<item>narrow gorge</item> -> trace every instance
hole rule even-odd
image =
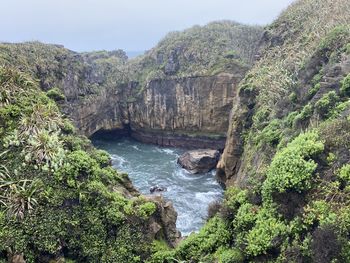
[[[169,33],[155,47],[130,60],[123,50],[84,52],[74,52],[62,46],[38,42],[0,43],[0,262],[23,263],[29,262],[56,263],[62,262],[173,263],[181,262],[202,263],[294,262],[327,263],[350,262],[350,23],[349,0],[296,0],[272,23],[263,27],[246,25],[224,20]],[[198,163],[199,152],[212,155],[210,168],[201,170],[191,165]]]

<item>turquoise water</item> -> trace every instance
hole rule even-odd
[[[144,194],[150,194],[149,188],[156,185],[166,187],[167,191],[161,193],[166,199],[172,201],[175,208],[178,214],[177,225],[178,229],[185,235],[198,230],[204,223],[207,213],[208,204],[213,201],[222,198],[223,191],[215,179],[215,171],[203,174],[195,175],[189,173],[177,164],[177,159],[184,150],[176,148],[168,148],[145,144],[130,139],[124,138],[119,140],[101,139],[94,139],[93,142],[96,147],[103,149],[110,153],[112,157],[112,164],[117,170],[127,172],[135,187]]]

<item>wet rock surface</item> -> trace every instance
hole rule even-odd
[[[217,164],[220,157],[220,152],[217,150],[206,149],[203,149],[199,150],[194,150],[186,152],[178,158],[178,164],[185,169],[194,174],[207,172],[215,168]]]
[[[156,186],[152,186],[150,189],[150,193],[154,193],[167,191],[167,188],[163,186],[154,185]]]

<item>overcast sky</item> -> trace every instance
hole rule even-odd
[[[11,42],[18,42],[32,40],[37,40],[49,43],[63,44],[67,48],[77,51],[86,51],[106,49],[111,50],[120,48],[129,51],[137,51],[150,49],[169,31],[181,30],[194,25],[203,25],[211,21],[227,19],[243,23],[264,25],[273,21],[283,9],[287,7],[293,0],[0,0],[0,41]]]

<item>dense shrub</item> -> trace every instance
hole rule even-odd
[[[47,93],[46,93],[48,97],[58,102],[59,101],[61,101],[65,99],[65,97],[63,93],[57,88],[53,88],[49,90],[48,89]]]
[[[310,189],[312,176],[317,166],[317,164],[312,158],[323,151],[324,145],[319,139],[317,132],[313,131],[301,134],[284,148],[276,154],[272,161],[267,173],[267,177],[263,185],[263,195],[265,199],[270,199],[273,192],[284,192],[290,189],[300,192],[304,190]]]
[[[230,249],[220,248],[217,252],[216,254],[218,254],[218,262],[221,263],[240,263],[244,262],[244,256],[240,250],[236,249]]]
[[[315,111],[322,117],[326,117],[339,100],[339,98],[335,91],[331,91],[324,95],[323,96],[323,97],[315,103]]]
[[[254,226],[247,236],[247,243],[246,252],[248,255],[255,256],[266,253],[268,249],[279,246],[277,239],[283,237],[281,236],[286,235],[287,228],[285,224],[279,219],[277,214],[274,214],[273,210],[264,208],[258,212],[256,222]]]
[[[281,138],[282,134],[281,125],[281,121],[277,119],[274,119],[265,127],[256,139],[258,143],[265,143],[274,146],[278,144]]]
[[[341,84],[342,84],[340,91],[343,96],[350,96],[350,74],[349,74],[342,80]]]
[[[7,148],[0,156],[0,187],[2,191],[0,197],[0,261],[12,253],[24,254],[26,262],[47,262],[63,255],[67,258],[75,259],[79,262],[143,262],[150,252],[150,238],[145,234],[150,216],[156,211],[156,205],[140,197],[127,199],[119,189],[127,190],[122,186],[126,176],[118,174],[109,164],[110,158],[105,152],[95,150],[86,138],[77,136],[72,129],[61,129],[71,123],[64,121],[55,103],[39,90],[38,86],[27,77],[16,71],[0,67],[0,87],[1,101],[0,120],[5,132],[0,132],[1,149]]]
[[[300,112],[300,113],[295,116],[292,117],[294,117],[293,124],[295,126],[300,123],[308,119],[312,116],[313,112],[313,107],[309,102],[308,104],[304,106]]]

